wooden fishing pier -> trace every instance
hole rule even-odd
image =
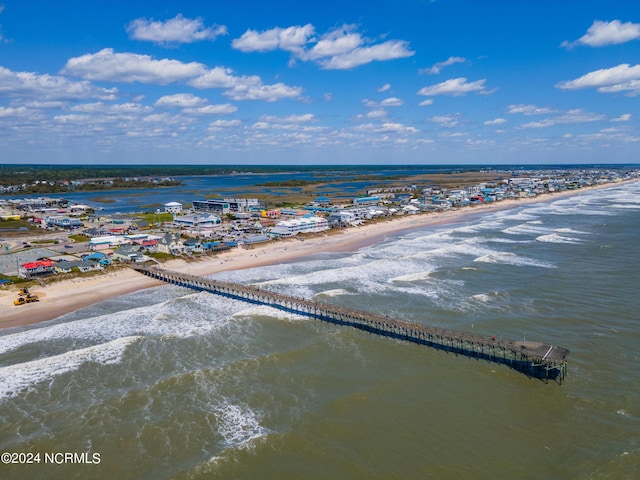
[[[374,313],[349,309],[312,300],[277,293],[255,287],[209,279],[187,274],[170,271],[155,267],[132,264],[131,268],[147,276],[164,282],[198,291],[204,291],[253,304],[269,306],[284,311],[309,317],[335,324],[353,327],[371,333],[428,346],[441,350],[505,365],[530,377],[556,381],[560,385],[566,376],[568,350],[562,347],[530,341],[517,341],[478,335],[394,319]]]

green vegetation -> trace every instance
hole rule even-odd
[[[17,229],[31,226],[29,222],[25,220],[0,220],[0,227],[2,230],[9,229]]]
[[[18,276],[12,276],[8,275],[0,274],[0,280],[8,280],[14,284],[23,284],[29,282],[33,284],[35,284],[35,282],[26,279]],[[26,285],[29,286],[31,285]]]
[[[78,234],[73,234],[66,237],[76,242],[86,242],[88,241],[88,237],[84,235]]]
[[[322,183],[327,183],[327,180],[317,180],[313,181],[305,180],[290,179],[285,181],[278,181],[268,182],[257,184],[254,186],[265,187],[300,187]]]
[[[45,244],[58,244],[59,242],[58,240],[52,239],[45,239],[41,240],[34,240],[29,243],[31,243],[36,245]]]
[[[150,224],[155,224],[172,221],[173,219],[173,213],[146,213],[141,215],[136,215],[136,218],[146,222]]]
[[[50,182],[27,185],[20,190],[20,194],[42,194],[65,193],[75,191],[104,191],[120,189],[143,188],[154,188],[161,187],[178,186],[182,184],[179,180],[164,180],[155,182],[147,180],[140,180],[117,178],[106,181],[101,180],[89,181],[82,183],[67,185]]]
[[[167,253],[161,252],[152,252],[154,253],[149,253],[148,256],[155,259],[159,261],[163,261],[170,260],[176,258],[172,255]]]
[[[207,165],[120,165],[114,166],[76,165],[20,165],[0,164],[0,185],[10,185],[42,181],[46,182],[67,180],[71,181],[92,178],[162,177],[190,176],[201,175],[225,175],[255,173],[270,174],[284,172],[312,173],[318,177],[322,177],[324,182],[339,180],[368,180],[367,176],[358,175],[360,167],[356,167],[348,165],[299,165],[293,166],[271,165],[223,165],[219,166]],[[403,170],[407,167],[401,165],[367,166],[367,170],[371,171],[379,168],[387,171],[396,169]]]
[[[113,199],[115,198],[107,197],[93,197],[89,200],[99,203],[109,204],[112,203],[116,203],[117,200]]]

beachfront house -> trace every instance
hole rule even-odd
[[[348,226],[354,226],[362,222],[362,220],[356,216],[355,212],[347,210],[332,212],[327,219],[331,226],[341,227]]]
[[[56,273],[67,273],[72,272],[74,268],[83,273],[90,271],[98,270],[102,270],[102,266],[99,262],[92,260],[88,260],[84,260],[70,261],[62,260],[56,263],[54,267]]]
[[[328,230],[330,228],[330,224],[326,218],[315,216],[304,216],[306,217],[282,221],[277,223],[275,227],[271,228],[268,233],[270,237],[278,238],[283,237],[283,238],[295,236],[299,233],[316,233]]]
[[[228,250],[237,246],[237,242],[229,242],[214,241],[210,242],[206,242],[202,245],[204,250],[210,252],[215,252]]]
[[[88,255],[85,255],[81,258],[84,260],[93,261],[97,262],[103,267],[110,265],[112,262],[110,258],[105,254],[101,252],[95,252]]]
[[[455,189],[449,191],[447,197],[450,203],[454,206],[466,206],[470,204],[467,191],[463,189]]]
[[[190,254],[197,253],[203,253],[203,247],[199,239],[193,238],[189,238],[183,242],[184,253]]]
[[[31,278],[53,274],[55,272],[52,260],[39,260],[39,261],[23,263],[18,268],[18,275],[22,278]]]
[[[179,234],[170,233],[166,233],[163,237],[160,238],[157,247],[157,251],[163,253],[174,255],[179,255],[184,253],[184,247],[183,242]]]
[[[140,263],[149,260],[149,257],[148,257],[142,253],[139,246],[129,245],[125,245],[113,251],[113,258],[116,260],[134,262]]]

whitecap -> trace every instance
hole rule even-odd
[[[525,223],[518,225],[514,226],[503,229],[502,232],[507,234],[514,235],[528,235],[535,234],[539,235],[548,233],[552,230],[548,228],[537,227],[538,224],[530,223]]]
[[[245,405],[235,405],[227,402],[214,406],[214,413],[216,420],[218,433],[222,436],[225,448],[241,448],[246,446],[252,440],[267,435],[268,431],[265,427],[261,426],[259,420],[257,413]]]
[[[143,337],[137,336],[116,339],[107,343],[71,351],[58,355],[0,368],[0,398],[9,398],[14,397],[23,390],[31,386],[59,375],[73,371],[78,370],[82,364],[90,362],[106,365],[119,363],[126,348]]]
[[[532,266],[544,268],[556,268],[555,265],[546,262],[542,262],[531,259],[525,257],[521,257],[515,254],[508,252],[496,252],[473,259],[475,262],[498,264],[504,264],[518,266]]]
[[[489,294],[476,294],[471,296],[472,299],[485,303],[489,302],[493,299],[492,298]]]
[[[205,292],[188,295],[149,306],[145,306],[68,322],[49,325],[45,324],[21,332],[0,336],[0,354],[17,349],[26,345],[51,342],[63,339],[76,339],[85,342],[106,342],[118,338],[139,335],[155,335],[160,336],[171,334],[176,336],[187,337],[218,329],[228,323],[227,319],[237,307],[237,303]],[[185,308],[189,310],[189,315],[184,315]],[[133,303],[136,297],[131,297]]]
[[[576,230],[569,228],[558,228],[560,229],[556,229],[553,231],[560,233],[579,234],[584,234],[588,235],[591,233],[587,232]]]
[[[316,294],[315,297],[320,296],[336,297],[340,296],[349,295],[354,295],[355,293],[348,291],[344,289],[330,289],[332,290],[328,290],[322,291]]]
[[[555,233],[551,234],[543,235],[536,237],[536,240],[540,242],[550,243],[567,244],[577,244],[581,242],[581,240],[576,238],[568,237],[563,236]]]
[[[245,317],[266,316],[284,320],[308,320],[307,316],[292,313],[265,305],[258,306],[254,306],[239,311],[233,314],[234,317]]]
[[[418,281],[425,280],[429,278],[433,272],[431,271],[427,271],[423,272],[417,272],[409,274],[399,276],[389,279],[388,282],[413,282]]]
[[[610,205],[609,208],[622,209],[640,209],[640,205],[636,204],[612,204],[614,205]]]

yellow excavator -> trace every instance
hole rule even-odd
[[[20,289],[19,296],[14,302],[15,307],[16,306],[39,301],[39,297],[37,295],[30,293],[27,287]]]

